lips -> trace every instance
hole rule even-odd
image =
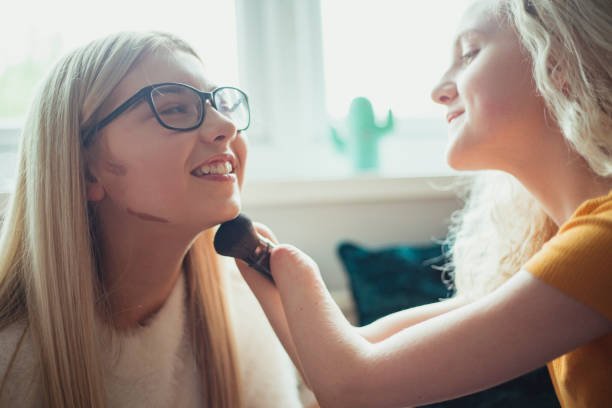
[[[451,123],[454,119],[463,114],[464,112],[463,110],[450,112],[446,115],[447,123]]]

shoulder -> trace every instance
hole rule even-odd
[[[232,260],[224,259],[222,263],[223,272],[227,279],[228,297],[231,317],[235,335],[239,366],[243,382],[243,391],[247,407],[253,407],[281,406],[286,407],[299,407],[298,384],[296,370],[272,329],[262,309]]]
[[[34,398],[36,394],[31,391],[37,386],[36,382],[37,378],[37,365],[30,335],[26,321],[18,321],[0,330],[0,383],[3,384],[2,394],[0,394],[0,407],[12,402],[13,406],[17,401],[19,406],[35,406]]]
[[[559,232],[555,238],[559,239],[576,238],[580,237],[586,239],[591,243],[595,241],[608,241],[612,240],[612,191],[609,195],[585,201],[565,223],[560,227]]]
[[[612,270],[612,254],[609,250],[612,246],[612,192],[610,195],[587,201],[580,206],[571,218],[560,227],[558,232],[554,237],[544,244],[542,248],[527,264],[527,269],[534,274],[548,273],[549,269],[562,270],[590,270],[600,270],[606,272],[599,275],[609,275],[608,271]]]
[[[544,245],[535,258],[545,259],[549,262],[554,262],[555,258],[562,257],[565,262],[575,259],[581,262],[596,258],[596,262],[604,267],[612,267],[612,256],[609,250],[612,244],[612,192],[611,195],[597,199],[589,200],[582,204],[572,216],[559,229],[558,233]]]
[[[543,245],[542,249],[531,258],[525,265],[525,269],[543,281],[591,307],[612,320],[612,301],[608,294],[612,289],[612,224],[612,206],[605,202],[596,206],[592,205],[582,207],[577,213],[560,228],[558,234]]]
[[[612,246],[612,210],[603,212],[586,214],[573,217],[560,228],[556,236],[543,245],[537,257],[545,257],[548,262],[554,262],[562,259],[564,264],[570,263],[591,264],[604,270],[612,270],[612,254],[609,250]]]

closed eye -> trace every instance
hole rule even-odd
[[[477,55],[480,51],[481,50],[477,48],[469,51],[462,55],[461,54],[460,60],[461,60],[463,64],[469,64]]]

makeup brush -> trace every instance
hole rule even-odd
[[[274,281],[270,272],[270,250],[276,245],[256,232],[250,219],[245,214],[241,214],[234,219],[221,224],[214,238],[214,246],[217,253],[224,256],[228,256],[240,259],[244,261],[251,267],[259,272],[272,282]]]

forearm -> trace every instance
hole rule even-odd
[[[460,307],[468,303],[468,301],[460,298],[450,298],[442,301],[421,306],[415,307],[397,312],[379,319],[366,326],[360,327],[356,329],[361,336],[372,343],[376,343],[385,339],[407,328]]]

